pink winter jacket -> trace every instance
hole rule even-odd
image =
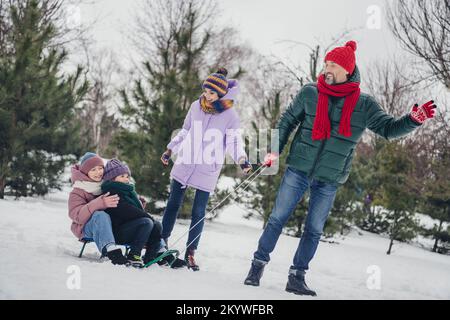
[[[71,229],[74,235],[79,239],[83,238],[83,228],[92,215],[96,211],[107,209],[102,196],[96,196],[80,188],[73,188],[69,196],[68,204],[69,212],[69,216],[72,221]],[[71,178],[72,184],[76,181],[89,181],[94,182],[89,177],[81,172],[78,165],[74,165],[71,169],[72,174]]]

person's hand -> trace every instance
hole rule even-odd
[[[109,195],[110,193],[108,192],[102,196],[106,207],[108,208],[112,208],[117,207],[118,203],[120,199],[121,198],[117,195]]]
[[[246,175],[250,173],[252,171],[252,167],[248,160],[246,158],[242,158],[239,162],[241,168]]]
[[[273,152],[266,154],[266,156],[264,158],[264,164],[262,164],[268,167],[271,167],[275,160],[277,160],[279,157],[278,153]]]
[[[169,160],[171,156],[172,152],[170,149],[168,149],[162,154],[161,158],[161,162],[162,162],[164,166],[168,166],[169,164]]]
[[[140,196],[139,195],[139,199],[142,204],[143,208],[145,209],[145,208],[147,204],[147,203],[144,197]]]
[[[437,106],[435,105],[433,100],[431,100],[421,106],[417,104],[414,105],[410,114],[410,116],[412,120],[419,124],[423,124],[426,120],[434,117],[435,110],[434,110]]]

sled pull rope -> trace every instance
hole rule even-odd
[[[264,170],[267,166],[266,164],[263,164],[248,177],[243,181],[235,188],[221,201],[202,218],[195,224],[189,229],[182,234],[171,246],[172,247],[177,243],[188,233],[194,228],[202,221],[206,218],[207,214],[210,213],[214,212],[222,203],[232,195],[235,194],[237,189],[246,182],[253,177],[253,179],[247,183],[243,189],[238,191],[236,197],[232,198],[234,200],[240,196],[242,192],[246,190],[250,185]],[[195,239],[190,242],[182,252],[182,253],[201,235],[199,234]],[[253,176],[257,173],[258,173],[254,178]],[[257,172],[260,171],[259,173]]]

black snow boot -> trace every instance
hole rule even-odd
[[[142,260],[144,265],[148,264],[150,261],[154,260],[158,256],[164,252],[159,252],[155,254],[153,254],[150,252],[146,252]],[[167,263],[166,262],[162,263],[161,264],[161,260],[157,262],[159,265],[163,265]]]
[[[112,264],[117,265],[124,265],[129,266],[130,264],[127,259],[122,253],[122,251],[119,247],[118,249],[112,250],[108,252],[107,253],[107,257],[111,260]]]
[[[176,269],[186,267],[187,265],[185,261],[176,257],[174,254],[171,254],[166,256],[156,263],[161,266],[170,265],[171,268]]]
[[[259,286],[260,284],[260,280],[263,274],[264,268],[267,263],[267,262],[260,260],[254,259],[252,262],[251,267],[247,276],[247,277],[244,282],[245,285]]]
[[[173,255],[169,255],[171,256],[167,256],[166,259],[168,259],[168,262],[171,267],[171,268],[175,269],[182,268],[187,266],[187,264],[185,260],[180,259]]]
[[[300,295],[304,295],[315,296],[317,295],[315,291],[309,289],[305,282],[305,273],[301,271],[292,269],[290,269],[288,278],[288,282],[286,286],[286,291],[292,293]]]

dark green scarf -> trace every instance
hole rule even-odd
[[[130,204],[140,209],[143,209],[142,205],[138,198],[138,194],[136,193],[135,188],[133,184],[128,184],[119,182],[111,181],[104,181],[101,186],[102,192],[104,193],[108,192],[112,193],[116,193],[119,195],[120,199],[125,201]]]

